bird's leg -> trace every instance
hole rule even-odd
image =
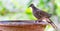
[[[43,20],[39,19],[35,21],[36,23],[43,22],[41,21]]]

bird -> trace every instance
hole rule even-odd
[[[49,14],[46,12],[45,12],[42,10],[35,7],[34,4],[31,4],[28,6],[32,8],[33,15],[37,18],[37,20],[43,21],[44,20],[50,24],[51,24],[54,29],[58,28],[57,27],[52,21],[50,18],[51,16],[51,14]]]

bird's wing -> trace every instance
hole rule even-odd
[[[40,16],[45,17],[51,18],[50,17],[52,16],[46,12],[40,10],[39,12]]]
[[[33,15],[38,19],[42,18],[41,17],[39,11],[35,11],[37,12],[33,12]]]

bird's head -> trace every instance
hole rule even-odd
[[[34,7],[34,4],[30,4],[29,7]]]
[[[32,4],[28,7],[31,7],[35,5]]]

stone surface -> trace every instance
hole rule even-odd
[[[5,24],[0,22],[0,31],[44,31],[45,27],[46,27],[46,24],[45,24],[44,23],[42,24],[42,22],[41,23],[34,23],[34,22],[31,23],[32,22],[28,23],[27,21],[22,25],[21,21],[19,25],[18,22],[17,23],[15,22],[15,24],[13,24],[14,22],[11,22],[11,24],[5,25]],[[18,24],[17,26],[16,24]],[[6,24],[7,24],[7,23]],[[27,23],[27,24],[26,23]],[[3,24],[3,25],[2,25]]]

